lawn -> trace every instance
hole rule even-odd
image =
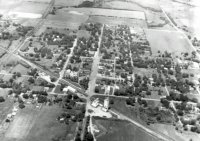
[[[43,106],[41,110],[33,108],[32,106],[29,106],[24,109],[20,110],[18,114],[16,116],[14,120],[11,124],[6,134],[5,135],[4,141],[16,140],[21,141],[25,141],[23,140],[30,141],[50,141],[54,138],[55,139],[60,138],[71,141],[74,137],[76,127],[76,123],[69,123],[69,125],[67,125],[63,123],[59,123],[56,119],[61,113],[62,112],[62,108],[56,105],[54,105],[50,107],[48,106]]]
[[[154,137],[153,137],[141,129],[132,124],[127,121],[118,120],[108,119],[95,118],[97,117],[93,118],[93,124],[95,124],[97,128],[100,132],[96,133],[95,134],[97,141],[158,141],[158,139]]]
[[[145,30],[147,37],[147,39],[150,43],[151,49],[153,54],[155,54],[159,51],[163,52],[166,51],[174,54],[179,56],[182,52],[186,53],[185,52],[191,53],[190,52],[194,51],[192,47],[191,47],[187,41],[183,36],[181,33],[174,31],[162,31],[151,29],[147,29]]]

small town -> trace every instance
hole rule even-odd
[[[196,0],[77,0],[0,0],[0,141],[200,141],[200,35],[199,20],[200,3]]]

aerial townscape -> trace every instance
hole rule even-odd
[[[200,141],[200,13],[200,0],[194,0],[0,0],[0,141]]]

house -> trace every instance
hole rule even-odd
[[[99,106],[99,99],[98,98],[94,100],[91,104],[92,106],[96,108],[97,107]]]
[[[72,88],[74,87],[68,86],[64,88],[63,91],[66,92],[71,91],[69,92],[76,93],[76,89]]]
[[[106,92],[105,93],[109,95],[110,91],[110,86],[107,86],[106,88]]]
[[[105,99],[104,100],[104,108],[108,109],[109,107],[109,99],[107,98]]]

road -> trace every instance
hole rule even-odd
[[[120,113],[115,111],[109,110],[110,112],[120,117],[121,119],[126,120],[132,123],[138,127],[144,130],[148,133],[155,137],[159,138],[164,141],[174,141],[174,140],[163,134],[155,132],[152,130],[139,123],[124,115]]]
[[[56,82],[55,83],[56,86],[60,83],[59,82],[63,77],[65,73],[66,68],[69,61],[73,54],[73,51],[77,44],[78,39],[77,38],[74,40],[73,47],[72,46],[71,50],[70,54],[69,54],[67,59],[60,73],[60,75]],[[53,90],[54,93],[56,87],[55,87]]]
[[[98,47],[98,48],[93,58],[93,62],[92,71],[90,77],[89,86],[88,93],[90,97],[93,93],[95,88],[96,79],[98,72],[98,67],[100,60],[99,52],[102,40],[103,33],[104,27],[104,23],[101,29],[101,34],[99,38]]]

